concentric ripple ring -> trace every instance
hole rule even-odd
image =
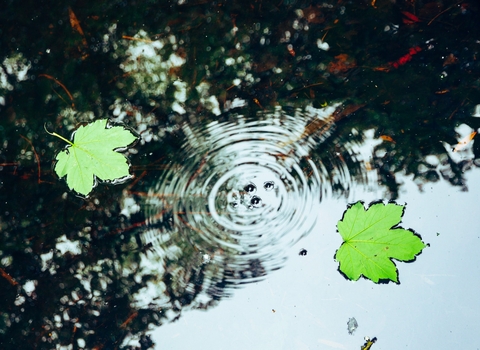
[[[146,203],[148,223],[162,229],[167,234],[179,234],[202,252],[223,251],[246,260],[254,258],[268,261],[271,268],[279,267],[284,258],[282,252],[311,230],[318,216],[320,200],[323,191],[321,182],[328,182],[309,157],[310,148],[318,142],[318,138],[328,137],[328,126],[322,135],[304,137],[304,131],[311,115],[297,113],[292,116],[278,111],[264,116],[257,116],[252,120],[240,115],[233,116],[226,121],[215,121],[203,127],[184,126],[183,131],[185,138],[182,149],[168,169],[150,191]]]

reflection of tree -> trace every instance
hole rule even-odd
[[[66,135],[79,123],[110,114],[137,129],[144,138],[131,157],[135,173],[152,175],[174,156],[178,143],[172,136],[180,123],[204,123],[215,119],[214,113],[246,100],[245,113],[252,114],[278,104],[286,109],[311,104],[318,107],[333,100],[349,100],[366,106],[353,117],[340,121],[329,148],[320,147],[315,159],[323,162],[328,172],[336,167],[321,157],[321,150],[343,157],[352,176],[364,176],[355,155],[341,145],[362,139],[361,131],[372,128],[386,140],[378,146],[374,161],[381,177],[395,198],[399,187],[394,175],[399,172],[413,174],[420,184],[444,178],[454,185],[467,186],[462,173],[476,161],[454,160],[441,143],[456,144],[455,127],[464,122],[477,129],[480,125],[469,117],[480,97],[478,49],[478,5],[474,2],[411,2],[354,2],[323,1],[317,5],[306,1],[257,1],[247,6],[241,1],[189,1],[179,6],[176,1],[137,3],[126,1],[97,2],[85,7],[77,4],[40,7],[35,1],[12,2],[2,5],[0,47],[0,202],[0,267],[5,275],[0,276],[0,343],[3,348],[53,348],[58,344],[71,344],[76,347],[115,349],[137,339],[137,347],[148,348],[149,340],[143,335],[149,323],[158,324],[174,318],[187,308],[214,306],[225,294],[229,287],[246,275],[262,278],[266,268],[258,261],[250,261],[237,270],[231,270],[231,254],[213,251],[207,253],[217,257],[216,264],[205,263],[192,244],[184,244],[176,255],[165,258],[139,249],[134,230],[127,229],[137,218],[119,220],[119,187],[100,186],[87,202],[62,193],[66,187],[51,175],[50,164],[59,145],[43,132],[44,125]],[[408,53],[413,46],[422,48],[409,62],[397,68],[387,65]],[[139,303],[150,287],[162,299],[153,305]],[[78,252],[57,251],[61,241],[72,241]],[[340,192],[349,192],[348,183],[332,180],[332,187]],[[419,22],[407,23],[401,11],[417,14]],[[72,11],[83,31],[71,26]],[[133,49],[152,48],[150,57]],[[438,167],[426,160],[428,156],[438,157]],[[480,155],[479,146],[474,143],[474,160]],[[329,43],[330,51],[319,49],[321,43]],[[149,258],[158,262],[148,265]]]

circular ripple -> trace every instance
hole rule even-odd
[[[279,114],[249,121],[239,115],[235,121],[214,122],[203,128],[195,129],[184,127],[186,138],[184,146],[171,167],[150,191],[147,199],[148,221],[150,225],[162,223],[180,232],[201,251],[226,250],[246,257],[252,255],[271,256],[294,243],[312,228],[318,215],[318,206],[321,195],[321,180],[319,172],[308,156],[308,143],[303,137],[306,119]]]
[[[312,160],[310,152],[329,136],[333,126],[327,117],[324,123],[316,123],[315,129],[307,127],[312,120],[323,116],[309,112],[296,112],[292,117],[278,110],[274,113],[266,113],[251,119],[241,116],[230,116],[230,120],[213,122],[204,127],[183,126],[185,138],[182,149],[176,154],[169,168],[149,191],[146,201],[147,224],[151,227],[148,240],[163,247],[164,254],[174,254],[186,241],[202,254],[208,254],[208,261],[221,254],[231,278],[253,279],[280,267],[285,259],[285,249],[291,246],[311,230],[320,214],[319,205],[323,196],[331,194],[333,186],[337,181],[348,187],[351,180],[343,157],[334,157],[335,161],[322,163],[318,158]],[[236,272],[243,270],[253,272],[248,275],[234,276]],[[252,265],[256,266],[256,272],[252,271]]]

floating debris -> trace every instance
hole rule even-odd
[[[347,329],[349,334],[352,335],[357,328],[358,328],[358,324],[355,318],[353,317],[349,319],[347,323]]]
[[[372,346],[377,340],[377,338],[375,337],[371,339],[369,337],[365,337],[365,343],[362,347],[361,345],[361,350],[370,350]]]
[[[307,254],[307,250],[302,248],[299,253],[300,256],[306,256]]]
[[[469,143],[473,140],[477,133],[475,130],[460,140],[457,145],[453,148],[453,152],[457,152],[462,150],[466,148]]]

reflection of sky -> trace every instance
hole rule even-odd
[[[407,202],[402,227],[415,229],[430,246],[412,264],[398,263],[400,284],[377,285],[362,279],[357,282],[348,282],[338,272],[333,257],[342,241],[336,230],[336,224],[344,212],[346,203],[344,199],[330,199],[322,203],[320,217],[314,231],[291,249],[291,255],[286,267],[270,275],[265,281],[249,285],[235,293],[231,299],[222,301],[219,306],[208,311],[191,311],[183,314],[179,321],[161,327],[152,333],[158,348],[241,349],[359,349],[365,336],[379,338],[371,349],[475,349],[480,347],[478,335],[480,303],[478,277],[480,273],[479,247],[480,235],[473,219],[477,213],[478,195],[480,191],[480,171],[474,170],[466,174],[469,191],[465,193],[443,181],[423,186],[424,193],[420,193],[411,178],[405,178],[398,203]],[[360,325],[353,336],[347,333],[347,320],[354,316]],[[367,202],[375,199],[372,194],[356,192],[356,197]],[[300,248],[308,249],[307,257],[297,255]]]

